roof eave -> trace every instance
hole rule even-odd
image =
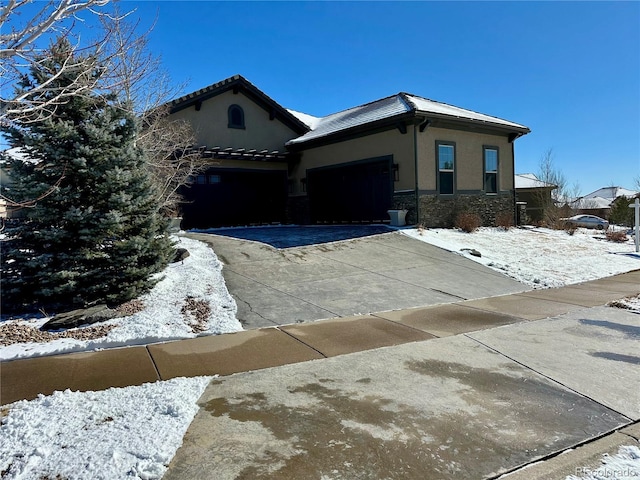
[[[268,112],[274,113],[274,117],[279,119],[297,133],[301,135],[311,130],[310,127],[304,123],[267,95],[246,79],[240,75],[236,75],[179,98],[168,103],[169,113],[172,114],[198,104],[223,93],[232,90],[236,93],[241,91]]]
[[[479,126],[500,131],[507,133],[517,133],[519,137],[527,134],[532,131],[527,127],[519,125],[510,125],[487,121],[456,116],[425,111],[417,110],[416,115],[425,117],[429,119],[434,119],[443,120],[448,122],[459,123],[472,126]]]

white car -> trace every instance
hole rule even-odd
[[[587,228],[592,228],[600,230],[604,230],[608,229],[609,225],[608,221],[599,217],[592,215],[587,215],[581,214],[566,218],[561,219],[567,226],[571,226]]]

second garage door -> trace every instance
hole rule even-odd
[[[386,211],[391,208],[393,186],[392,163],[392,156],[364,160],[342,165],[316,168],[307,170],[307,185],[309,198],[311,219],[313,223],[342,223],[365,222],[381,222],[389,219]]]
[[[185,189],[186,202],[183,206],[183,216],[182,229],[259,224],[280,223],[286,220],[287,172],[282,170],[252,170],[213,168],[198,176],[194,184]]]

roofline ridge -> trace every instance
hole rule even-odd
[[[409,110],[414,112],[418,111],[417,105],[412,101],[409,97],[410,94],[401,91],[397,94],[407,106]]]
[[[491,115],[474,110],[466,108],[461,107],[456,105],[431,99],[417,95],[408,93],[408,95],[432,102],[451,107],[470,112],[475,114],[497,119],[506,122],[523,127],[528,129],[528,127],[506,119],[501,117],[498,117],[494,115]]]
[[[264,92],[250,81],[240,74],[236,74],[190,93],[181,96],[166,103],[169,108],[178,108],[191,100],[197,99],[215,91],[236,84],[241,86],[252,92],[252,94],[256,95],[268,104],[270,103],[276,106],[287,119],[302,130],[308,131],[310,127],[292,114],[283,106]]]
[[[352,110],[374,104],[375,103],[395,97],[398,97],[399,94],[392,94],[381,98],[348,108],[332,113],[329,114],[318,118],[327,118],[331,116],[343,113]]]

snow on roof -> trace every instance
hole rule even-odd
[[[527,134],[530,130],[525,126],[495,117],[413,95],[402,92],[391,96],[320,118],[313,117],[313,126],[297,112],[288,110],[313,129],[309,132],[286,143],[289,145],[302,143],[315,139],[323,137],[351,128],[412,112],[457,120],[464,120],[511,129]]]
[[[319,119],[314,129],[302,136],[289,141],[287,144],[293,144],[302,143],[313,139],[323,137],[350,128],[370,123],[382,119],[409,112],[412,108],[398,95],[394,95],[366,104],[348,109]]]
[[[444,103],[409,94],[403,94],[416,108],[420,112],[444,115],[450,117],[475,121],[520,129],[529,130],[526,126],[522,125],[499,118],[472,111]]]
[[[601,188],[593,192],[583,196],[582,198],[593,198],[598,197],[608,199],[612,201],[621,196],[632,197],[636,196],[640,192],[627,189],[622,187],[616,186],[610,186]]]
[[[611,204],[613,200],[601,197],[596,196],[594,197],[590,197],[588,198],[584,197],[577,199],[573,205],[573,208],[586,209],[605,209],[610,208]]]
[[[515,174],[514,178],[515,180],[515,188],[518,189],[534,188],[555,187],[555,185],[539,180],[535,174],[531,173],[524,174]]]
[[[287,109],[288,112],[297,118],[306,125],[312,130],[315,128],[322,119],[323,118],[313,116],[308,114],[296,111],[291,109]]]
[[[40,160],[29,157],[28,150],[22,147],[13,147],[0,152],[2,154],[0,157],[0,163],[5,163],[10,160],[21,161],[27,163],[32,163],[36,164],[40,162]]]

